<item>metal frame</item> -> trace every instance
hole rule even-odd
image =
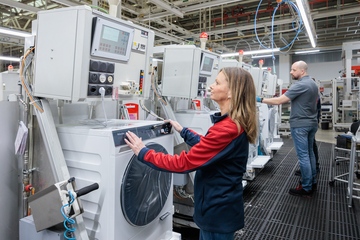
[[[345,148],[341,148],[334,146],[332,149],[330,160],[329,183],[330,186],[334,186],[335,181],[343,182],[348,184],[347,191],[348,207],[352,207],[352,198],[360,199],[360,196],[354,194],[354,192],[359,191],[360,193],[360,183],[354,183],[354,172],[357,176],[360,172],[357,159],[360,152],[360,150],[356,150],[356,146],[360,144],[360,137],[359,139],[353,136],[351,140],[351,148],[349,149]],[[335,176],[334,163],[343,162],[344,161],[349,161],[349,171]],[[335,151],[342,151],[347,153],[351,153],[349,157],[341,157],[335,155]],[[356,165],[356,170],[354,169]]]

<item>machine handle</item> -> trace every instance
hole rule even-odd
[[[90,185],[80,189],[76,191],[75,192],[77,197],[79,197],[87,194],[99,188],[99,187],[98,183],[94,183]]]

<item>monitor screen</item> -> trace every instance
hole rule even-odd
[[[203,62],[204,60],[203,66],[202,64],[202,69],[200,70],[204,71],[211,72],[212,70],[214,59],[210,58],[206,56],[205,55]]]
[[[134,29],[104,19],[98,18],[95,22],[95,28],[91,52],[92,55],[117,60],[128,61],[130,56],[131,48],[133,37]]]
[[[101,36],[99,43],[98,50],[101,51],[125,56],[126,55],[129,39],[130,33],[114,28],[104,25],[103,26]]]
[[[203,53],[202,59],[201,61],[200,74],[207,75],[212,75],[212,72],[215,60],[216,57],[212,55],[205,53]]]

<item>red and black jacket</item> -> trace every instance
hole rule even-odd
[[[189,152],[182,151],[179,155],[170,155],[162,153],[158,153],[145,147],[139,153],[138,159],[153,168],[164,171],[168,171],[176,173],[186,173],[196,170],[194,185],[194,196],[195,206],[194,221],[203,230],[212,232],[225,233],[233,232],[240,229],[244,226],[243,191],[242,184],[243,174],[246,170],[249,147],[247,136],[243,129],[239,133],[235,123],[226,115],[221,116],[219,112],[211,116],[214,125],[210,128],[205,136],[200,135],[185,127],[180,133],[184,140],[191,148]]]

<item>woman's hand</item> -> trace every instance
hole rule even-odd
[[[126,134],[126,137],[128,137],[124,139],[126,143],[133,151],[137,157],[141,149],[145,147],[145,144],[143,143],[141,138],[140,138],[132,132],[128,131]]]
[[[170,119],[169,120],[165,120],[165,122],[170,122],[170,123],[175,130],[180,133],[183,128],[179,123]]]

